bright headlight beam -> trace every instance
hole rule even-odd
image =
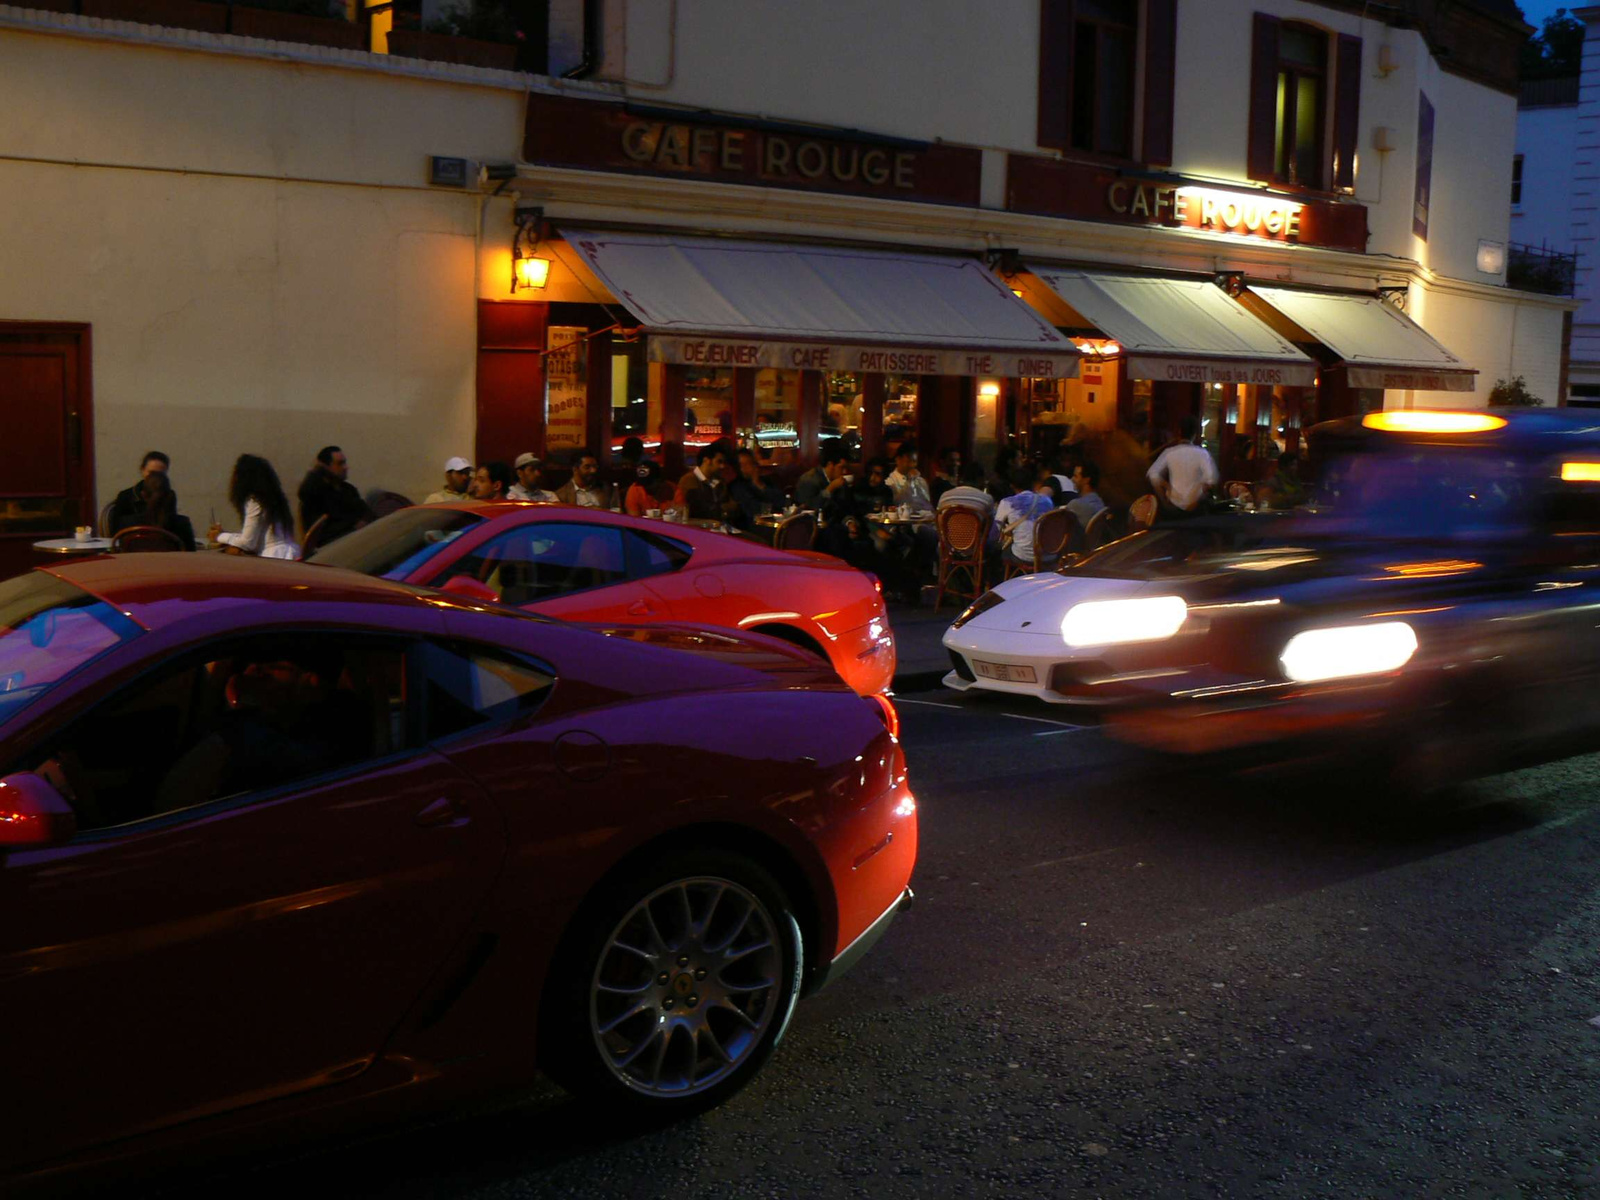
[[[1162,596],[1079,603],[1067,611],[1062,621],[1062,636],[1069,646],[1080,647],[1160,640],[1174,636],[1187,618],[1187,605],[1181,597]]]
[[[1396,621],[1304,631],[1291,638],[1279,659],[1285,674],[1293,682],[1314,682],[1390,672],[1404,666],[1416,652],[1418,644],[1414,629],[1406,622]]]

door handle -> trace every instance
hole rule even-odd
[[[651,615],[654,611],[647,601],[641,600],[636,600],[629,605],[627,611],[629,615],[642,616]]]
[[[467,823],[470,818],[466,803],[451,797],[441,797],[420,810],[415,817],[415,823],[421,827],[460,826]]]

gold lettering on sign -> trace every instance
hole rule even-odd
[[[712,157],[716,150],[717,140],[716,132],[712,129],[698,127],[693,130],[692,136],[693,156],[694,163],[697,165],[704,159]]]
[[[862,157],[861,172],[864,182],[873,185],[881,185],[888,180],[889,175],[887,154],[881,150],[874,149],[867,151]]]
[[[658,162],[669,165],[684,167],[689,165],[688,159],[687,130],[684,126],[666,126],[663,130],[657,158]]]
[[[653,144],[655,140],[652,136],[653,129],[650,125],[643,123],[633,123],[623,129],[622,145],[625,155],[633,161],[646,162],[653,158],[655,150]]]
[[[743,170],[744,160],[744,145],[745,133],[738,131],[727,131],[722,135],[720,165],[723,170],[738,171]]]
[[[910,190],[915,186],[912,175],[913,167],[913,159],[910,152],[897,152],[894,157],[894,187]]]
[[[825,173],[827,165],[827,156],[822,146],[814,141],[807,141],[800,144],[795,153],[795,168],[805,178],[818,178]]]
[[[1107,198],[1109,205],[1113,212],[1124,214],[1128,212],[1128,203],[1126,198],[1127,184],[1122,181],[1115,181],[1109,186]]]
[[[855,181],[859,170],[860,150],[858,146],[843,147],[835,146],[830,153],[831,172],[834,178],[842,182]],[[848,166],[841,161],[842,155],[848,151]]]
[[[764,174],[771,175],[784,175],[790,171],[791,150],[789,144],[780,138],[770,137],[765,141]]]
[[[1144,187],[1140,187],[1135,189],[1129,212],[1133,215],[1149,215],[1149,208]]]

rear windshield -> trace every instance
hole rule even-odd
[[[1319,531],[1327,535],[1406,539],[1429,539],[1511,535],[1533,522],[1542,493],[1542,464],[1497,448],[1467,449],[1457,446],[1405,444],[1377,451],[1340,454],[1321,463],[1313,493],[1315,507],[1323,518],[1316,523]]]
[[[35,571],[0,584],[0,724],[92,661],[138,635],[138,625],[115,608],[71,584],[43,572]]]
[[[353,570],[370,576],[403,579],[462,533],[483,520],[477,514],[459,509],[430,507],[403,509],[344,536],[315,554],[310,562]]]

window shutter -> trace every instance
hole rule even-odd
[[[1280,19],[1257,12],[1253,17],[1247,173],[1252,180],[1268,181],[1273,180],[1276,154],[1275,136],[1276,94]]]
[[[1337,51],[1334,105],[1334,187],[1352,189],[1355,182],[1355,165],[1359,136],[1359,109],[1362,74],[1362,38],[1342,34],[1337,37]]]
[[[1068,149],[1070,141],[1069,118],[1073,28],[1073,0],[1041,0],[1037,136],[1040,146],[1063,151]]]
[[[1177,0],[1147,0],[1144,107],[1143,160],[1147,165],[1167,166],[1173,162],[1173,137],[1176,53]]]

